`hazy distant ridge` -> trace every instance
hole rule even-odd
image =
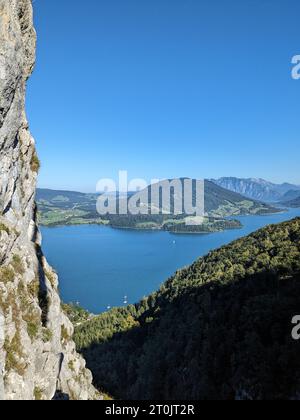
[[[244,195],[246,197],[256,200],[271,202],[275,202],[282,201],[285,194],[295,194],[298,190],[300,195],[300,186],[291,184],[290,183],[276,184],[267,181],[263,179],[251,178],[247,179],[232,177],[225,177],[211,181],[216,184],[231,191]]]

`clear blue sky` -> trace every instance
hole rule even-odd
[[[39,185],[43,187],[94,191],[97,180],[103,177],[116,177],[119,170],[127,168],[130,177],[163,178],[185,176],[202,178],[223,176],[262,177],[276,182],[287,181],[300,183],[299,163],[300,149],[300,82],[291,78],[291,57],[300,53],[300,36],[299,32],[300,0],[34,0],[35,22],[38,34],[37,66],[28,87],[27,108],[32,132],[35,138],[42,163]]]

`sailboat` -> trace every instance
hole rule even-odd
[[[128,298],[125,294],[124,299],[123,303],[125,304],[128,304]]]

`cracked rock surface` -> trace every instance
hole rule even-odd
[[[34,67],[36,36],[32,21],[32,9],[31,0],[0,0],[0,400],[39,400],[62,399],[85,400],[97,398],[97,391],[93,388],[91,373],[86,369],[84,360],[77,354],[72,339],[73,327],[61,309],[61,303],[57,289],[58,283],[57,276],[47,262],[41,250],[41,239],[36,220],[35,194],[37,174],[39,167],[34,141],[29,131],[25,113],[25,98],[26,82]]]

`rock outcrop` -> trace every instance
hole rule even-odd
[[[36,37],[32,21],[32,9],[31,0],[0,0],[0,399],[10,400],[89,399],[97,398],[97,394],[92,385],[91,373],[85,369],[85,362],[76,352],[72,339],[73,327],[61,309],[61,303],[57,289],[57,276],[48,264],[41,250],[41,240],[36,221],[35,192],[39,161],[36,154],[34,140],[30,134],[24,108],[26,83],[34,67]]]

